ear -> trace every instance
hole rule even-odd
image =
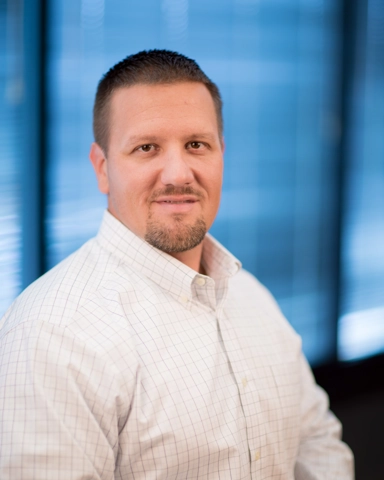
[[[100,192],[104,194],[109,194],[108,168],[107,161],[106,157],[101,147],[97,143],[93,142],[90,150],[89,157],[95,171]]]

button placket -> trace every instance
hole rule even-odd
[[[216,307],[215,282],[211,278],[207,277],[199,276],[197,275],[194,279],[193,284],[193,288],[194,294],[199,302],[207,307],[211,310],[215,311]]]

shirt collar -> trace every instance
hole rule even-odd
[[[202,275],[168,254],[157,249],[133,233],[110,213],[106,210],[97,237],[98,244],[116,256],[122,261],[141,273],[164,289],[177,296],[191,296],[191,286],[196,277]],[[216,281],[233,276],[241,267],[241,263],[216,240],[211,235],[207,234],[204,240],[202,259],[202,263],[208,275]]]

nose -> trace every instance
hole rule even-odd
[[[165,153],[163,159],[163,166],[161,174],[161,182],[165,185],[172,185],[177,187],[181,187],[192,183],[194,179],[193,171],[189,163],[188,154],[186,151],[178,148],[172,148]]]

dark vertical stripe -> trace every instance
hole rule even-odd
[[[46,66],[46,0],[23,0],[23,17],[24,99],[23,151],[21,180],[22,194],[22,289],[27,286],[44,272],[45,240],[44,228],[45,206],[45,180],[46,150],[45,146],[46,100],[45,72]]]
[[[358,49],[358,44],[363,37],[366,24],[367,0],[357,2],[349,0],[342,0],[342,7],[341,26],[342,36],[340,84],[340,93],[339,114],[341,130],[339,149],[339,159],[337,171],[337,182],[338,186],[337,193],[335,231],[338,249],[335,253],[335,269],[336,289],[334,293],[334,310],[336,319],[340,318],[343,292],[343,236],[345,221],[345,207],[346,203],[348,166],[350,159],[350,152],[352,128],[353,102],[353,91]],[[337,361],[337,320],[334,333],[335,343],[335,354],[334,361]]]

